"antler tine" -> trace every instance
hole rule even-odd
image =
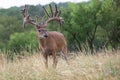
[[[25,16],[29,15],[28,14],[28,5],[25,5]]]
[[[36,16],[36,25],[38,25],[39,24],[38,19],[40,17]]]
[[[49,18],[50,16],[44,6],[43,7],[43,8],[45,12],[48,16]]]
[[[53,16],[56,16],[58,12],[57,5],[55,3],[55,15]]]
[[[32,19],[28,13],[28,5],[25,5],[22,11],[23,17],[23,25],[24,27],[26,23],[29,23],[33,25],[37,25],[37,22],[36,24],[35,20]]]
[[[28,14],[28,6],[26,4],[25,7],[21,10],[24,17],[26,17]]]
[[[50,18],[50,16],[44,7],[43,8],[46,13],[49,17],[48,20],[45,21],[46,24],[50,23],[52,21],[57,21],[61,24],[60,25],[62,24],[64,20],[63,20],[61,16],[60,18],[61,11],[59,9],[59,12],[56,4],[55,5],[55,11],[53,13],[52,7],[53,6],[49,5],[51,12],[52,16]],[[42,21],[44,21],[44,17],[43,16]]]
[[[25,18],[25,7],[21,10],[23,15]]]
[[[59,17],[61,13],[61,10],[59,10],[56,16],[57,17]]]
[[[42,24],[44,24],[45,23],[44,18],[46,16],[43,16],[42,19]]]
[[[52,7],[49,3],[49,5],[51,11],[51,15],[52,13],[51,17],[53,17],[53,12]]]

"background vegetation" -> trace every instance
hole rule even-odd
[[[68,44],[69,51],[79,51],[83,52],[83,51],[92,53],[92,54],[102,49],[110,49],[115,50],[120,49],[120,1],[118,0],[91,0],[88,2],[76,3],[59,3],[58,6],[62,11],[62,17],[64,18],[65,22],[62,26],[63,27],[58,27],[59,25],[54,22],[50,24],[49,28],[48,26],[48,31],[56,30],[62,32],[65,36],[67,40]],[[22,6],[20,7],[12,7],[8,9],[0,9],[0,49],[4,51],[5,50],[9,50],[14,52],[18,52],[23,50],[25,49],[29,51],[38,50],[38,44],[35,31],[34,26],[28,25],[25,27],[25,30],[22,26],[22,18],[21,9],[24,7]],[[29,12],[33,18],[37,15],[41,17],[45,14],[44,13],[42,9],[42,6],[40,5],[32,6],[34,5],[29,5]],[[47,7],[48,9],[48,5],[44,5]],[[50,3],[53,4],[55,3]]]

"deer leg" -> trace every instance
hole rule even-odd
[[[53,60],[53,68],[56,68],[57,64],[57,60],[56,53],[54,53],[52,54]]]
[[[44,54],[43,55],[44,59],[45,67],[48,68],[48,55]]]
[[[67,48],[65,47],[62,52],[65,60],[69,66],[69,62],[67,56]]]

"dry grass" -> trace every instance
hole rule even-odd
[[[38,54],[35,54],[31,56],[24,57],[21,59],[16,58],[13,62],[8,61],[1,53],[0,58],[0,80],[120,80],[120,51],[119,51],[114,55],[110,54],[110,52],[106,52],[109,54],[105,55],[104,53],[100,53],[100,55],[89,56],[81,55],[75,56],[71,56],[69,57],[70,65],[67,65],[65,61],[63,59],[59,58],[59,61],[56,69],[53,69],[52,66],[52,59],[49,59],[49,68],[47,69],[45,69],[42,57]]]

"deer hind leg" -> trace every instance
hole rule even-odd
[[[56,53],[54,53],[52,54],[53,60],[53,68],[56,68],[58,60],[57,62],[57,60]]]
[[[67,56],[67,47],[66,47],[62,50],[63,56],[64,58],[68,65],[69,65],[69,62]]]

